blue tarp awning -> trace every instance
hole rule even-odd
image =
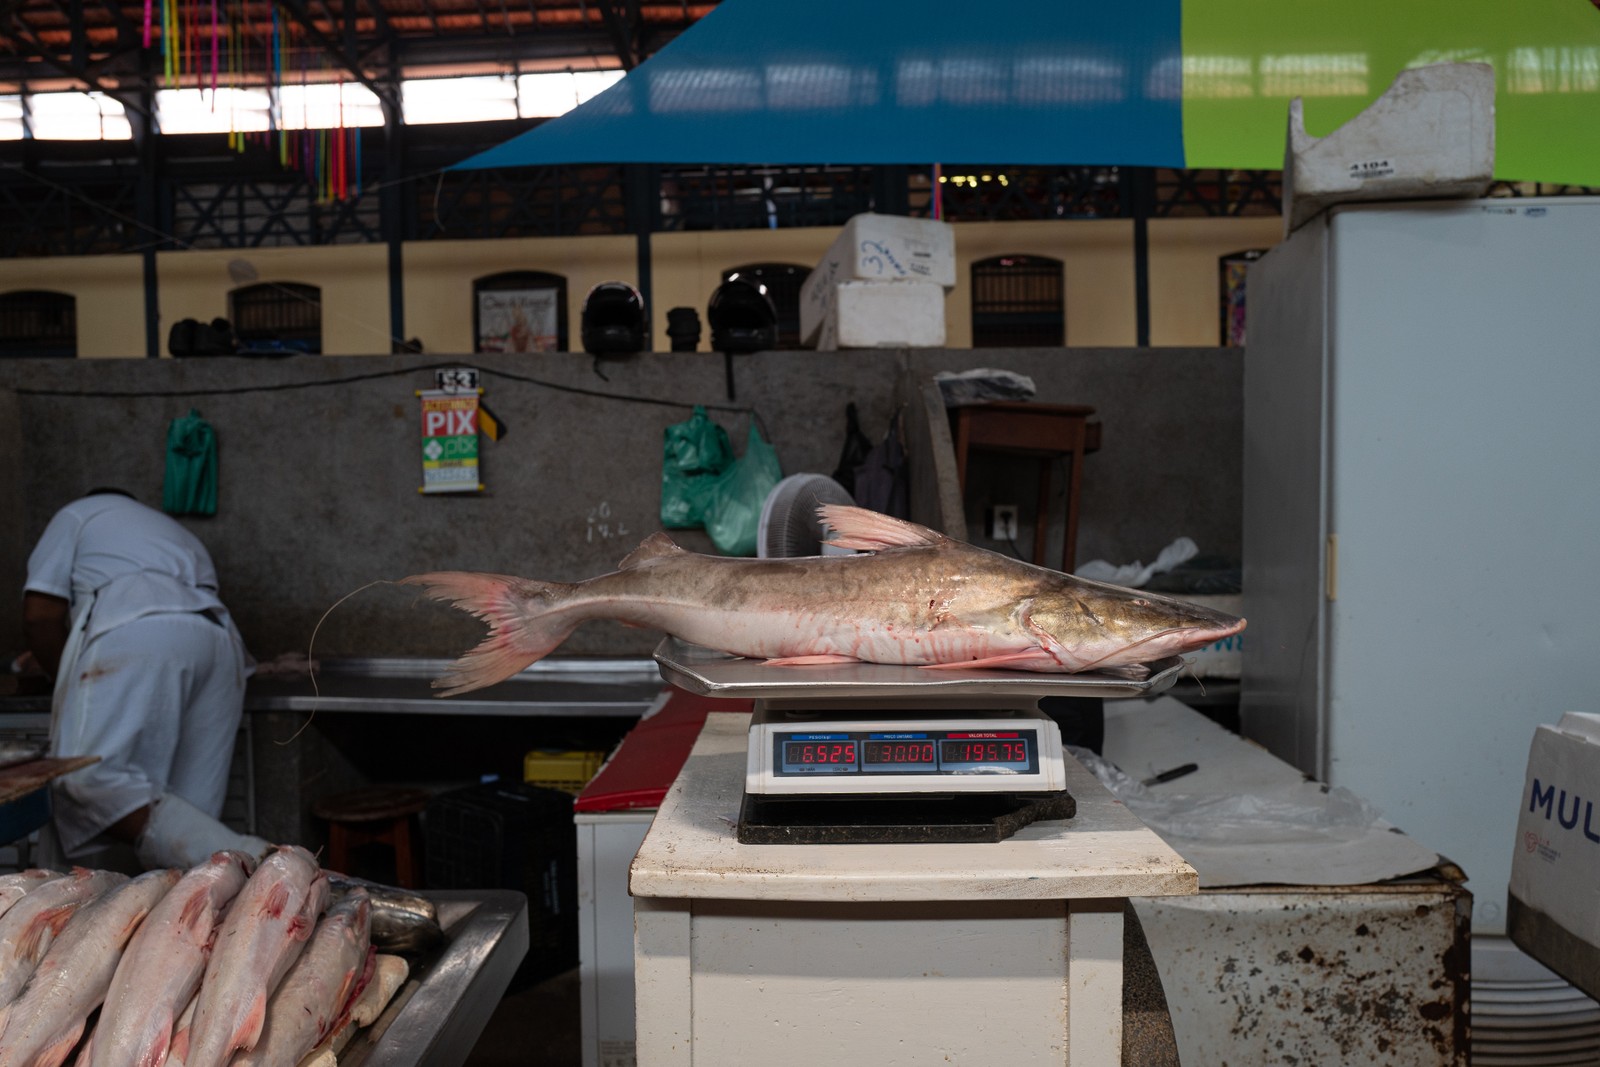
[[[1405,68],[1450,60],[1489,62],[1496,70],[1496,177],[1600,186],[1600,12],[1590,0],[1349,0],[1308,4],[1294,0],[952,0],[725,0],[708,15],[613,87],[568,114],[455,165],[458,169],[580,163],[904,164],[955,163],[1107,165],[1275,169],[1282,163],[1288,100],[1304,99],[1308,132],[1323,136],[1370,104]]]
[[[1006,17],[990,17],[986,4],[951,0],[808,0],[800,4],[753,0],[727,0],[619,83],[577,109],[455,166],[459,169],[562,163],[929,163],[937,160],[1060,163],[1182,165],[1180,17],[1178,0],[1146,0],[1124,5],[1064,0],[1003,5]]]

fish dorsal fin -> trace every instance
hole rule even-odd
[[[945,543],[949,538],[931,529],[870,510],[846,505],[825,504],[816,508],[819,519],[837,535],[826,543],[843,548],[871,551],[901,547],[930,546]]]
[[[625,570],[639,565],[650,560],[683,553],[686,551],[679,546],[664,532],[658,531],[645,539],[620,562],[618,569]]]

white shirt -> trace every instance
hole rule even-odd
[[[87,622],[86,639],[149,614],[214,612],[219,622],[226,618],[213,563],[200,540],[166,514],[118,494],[98,494],[69,503],[53,517],[29,559],[25,590],[67,599],[75,620],[81,610],[93,610]]]

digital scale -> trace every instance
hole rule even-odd
[[[860,664],[772,667],[668,638],[654,653],[664,679],[701,696],[754,699],[737,839],[746,844],[1000,842],[1031,822],[1072,818],[1077,806],[1067,789],[1061,732],[1056,721],[1037,706],[1043,697],[1090,699],[1147,695],[1170,687],[1184,663],[1176,656],[1151,665],[1151,675],[1139,681],[1089,673],[1073,675],[984,669],[928,671],[915,666]]]

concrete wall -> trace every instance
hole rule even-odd
[[[227,293],[236,286],[239,266],[253,271],[260,281],[304,282],[323,289],[325,355],[361,355],[391,351],[387,247],[366,245],[163,252],[157,257],[162,352],[170,325],[185,317],[205,321],[228,314]],[[630,236],[412,242],[403,249],[405,339],[420,338],[427,353],[472,351],[472,280],[510,269],[547,271],[567,276],[570,346],[578,349],[582,302],[591,287],[604,280],[638,284],[636,240]],[[971,345],[970,269],[976,260],[1007,253],[1049,256],[1063,262],[1066,286],[1066,342],[1075,347],[1130,345],[1136,340],[1132,223],[1126,220],[1069,220],[956,224],[957,285],[946,300],[947,344],[954,349]],[[1218,257],[1244,248],[1268,248],[1281,236],[1278,218],[1156,219],[1150,222],[1151,338],[1158,345],[1215,345],[1218,337]],[[833,227],[656,234],[651,238],[654,348],[667,351],[666,311],[678,305],[704,309],[724,270],[758,261],[815,265],[838,232]],[[143,270],[138,256],[0,260],[0,292],[43,287],[76,295],[81,357],[144,355]],[[701,350],[709,349],[709,329],[702,334]]]
[[[344,597],[316,635],[316,654],[454,656],[477,638],[477,624],[391,585],[362,586],[430,569],[473,569],[573,581],[609,570],[658,523],[662,431],[695,403],[728,404],[720,355],[660,353],[603,362],[604,382],[584,355],[467,358],[485,370],[485,401],[510,429],[500,442],[482,441],[484,494],[422,497],[417,389],[433,386],[431,357],[23,361],[6,366],[13,393],[0,392],[0,468],[12,472],[12,517],[0,542],[0,578],[17,591],[27,552],[55,510],[95,485],[123,485],[148,503],[159,503],[167,424],[194,406],[217,429],[221,473],[218,516],[183,520],[210,547],[223,580],[225,597],[258,657],[306,648],[322,614]],[[1104,447],[1086,461],[1078,558],[1147,559],[1181,533],[1196,538],[1204,552],[1239,552],[1242,360],[1238,349],[1033,349],[760,354],[736,360],[736,404],[759,411],[786,472],[833,472],[843,443],[845,402],[855,400],[869,438],[885,433],[902,377],[988,365],[1033,375],[1041,402],[1092,403],[1104,421]],[[1030,462],[991,457],[974,466],[967,496],[969,517],[997,494],[1023,505],[1022,526],[1031,526],[1035,471]],[[609,624],[589,624],[562,649],[571,654],[643,654],[657,635]],[[749,415],[713,410],[742,453]],[[21,647],[15,611],[0,612],[0,650]],[[711,551],[702,531],[674,534],[688,549]]]

